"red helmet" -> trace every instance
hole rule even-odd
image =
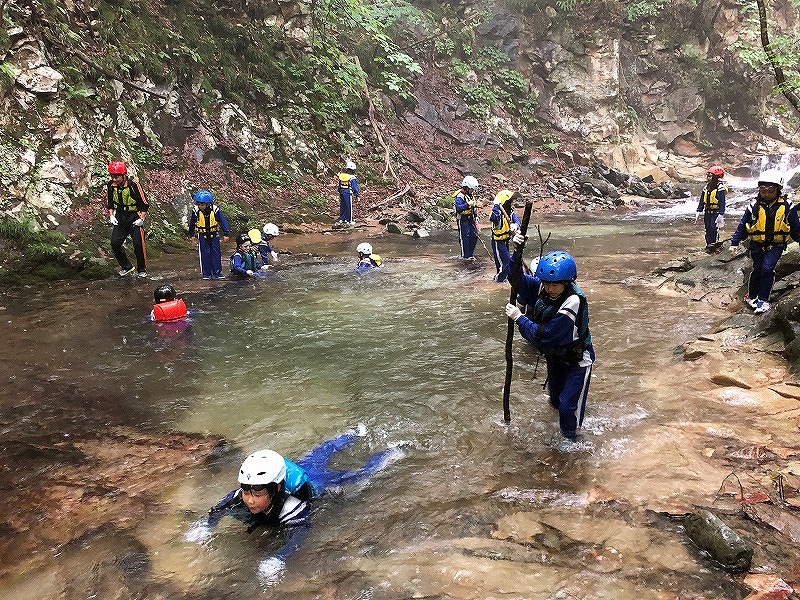
[[[710,167],[707,171],[707,175],[712,175],[716,177],[724,177],[725,173],[724,168],[719,165],[715,165]]]
[[[108,169],[108,174],[126,174],[127,168],[125,162],[119,161],[109,162]]]

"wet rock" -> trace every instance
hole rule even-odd
[[[743,579],[745,584],[755,591],[743,600],[785,600],[795,591],[785,581],[773,575],[754,574],[750,574]]]
[[[739,387],[745,389],[751,389],[752,386],[739,376],[737,374],[728,372],[720,372],[714,374],[710,377],[711,381],[719,385]]]
[[[759,523],[767,525],[777,530],[784,536],[793,542],[800,543],[800,519],[789,512],[775,506],[763,504],[756,505],[746,505],[744,508],[745,514],[753,520]]]
[[[427,229],[422,227],[418,227],[420,228],[415,229],[413,233],[413,237],[418,238],[426,238],[430,236],[430,235]]]
[[[425,221],[428,217],[423,211],[417,210],[412,210],[407,213],[407,218],[410,222],[415,223],[421,223]]]
[[[698,509],[691,514],[683,521],[686,533],[698,547],[706,553],[725,570],[736,572],[746,571],[750,566],[754,551],[753,546],[708,510]]]
[[[391,233],[402,234],[403,232],[402,228],[396,221],[391,221],[386,224],[386,228],[387,232]]]

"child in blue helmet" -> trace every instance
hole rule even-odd
[[[196,522],[186,535],[187,541],[204,541],[210,537],[213,529],[225,515],[231,516],[247,524],[249,533],[261,527],[281,530],[287,538],[281,548],[259,563],[259,577],[267,583],[275,583],[285,570],[286,560],[300,547],[310,533],[310,520],[311,501],[327,491],[366,480],[402,454],[399,450],[392,448],[373,453],[360,469],[331,471],[327,466],[334,454],[352,445],[358,438],[366,435],[366,427],[359,426],[321,444],[295,463],[271,450],[260,450],[248,456],[242,464],[238,476],[239,487],[229,493],[211,509],[205,522]]]
[[[517,279],[518,302],[529,306],[527,316],[514,304],[508,303],[505,311],[508,317],[515,321],[522,336],[537,348],[545,357],[548,372],[547,383],[551,405],[559,411],[559,422],[562,435],[571,440],[576,440],[577,430],[582,425],[593,363],[595,358],[589,327],[588,307],[586,297],[575,283],[577,271],[574,259],[565,251],[554,251],[546,254],[540,259],[532,275],[524,274],[521,270],[511,275]],[[525,240],[519,232],[513,240],[518,243]]]
[[[188,236],[198,247],[201,272],[203,280],[209,280],[213,278],[224,279],[222,269],[220,235],[223,241],[227,241],[230,232],[228,223],[223,213],[213,202],[213,195],[208,190],[200,190],[194,196],[195,207],[190,217],[188,232]]]

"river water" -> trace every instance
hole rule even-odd
[[[189,330],[163,330],[146,321],[156,281],[119,280],[22,290],[3,298],[6,327],[4,433],[7,439],[35,439],[35,432],[78,438],[94,435],[109,419],[140,432],[193,432],[222,436],[227,442],[207,460],[172,471],[155,500],[127,526],[99,527],[70,544],[38,548],[36,561],[0,581],[0,598],[616,598],[740,598],[746,595],[734,579],[711,566],[683,535],[681,525],[650,509],[654,505],[688,505],[715,492],[727,472],[700,464],[702,441],[666,437],[665,423],[709,421],[709,407],[699,400],[691,363],[682,362],[678,347],[706,331],[725,314],[713,307],[659,292],[648,275],[655,267],[702,245],[702,231],[682,214],[534,215],[544,235],[553,234],[545,249],[566,249],[577,258],[580,285],[589,299],[591,329],[597,355],[582,438],[576,445],[563,442],[544,391],[544,361],[535,369],[536,355],[516,333],[510,426],[501,421],[508,286],[492,282],[493,266],[479,245],[476,266],[461,265],[455,231],[422,240],[386,235],[367,238],[386,261],[383,270],[360,277],[354,273],[356,233],[300,239],[281,235],[276,246],[296,252],[274,276],[253,282],[201,282],[194,278],[192,257],[162,257],[152,268],[158,278],[174,283],[194,313]],[[392,460],[368,482],[339,490],[317,501],[311,537],[289,561],[279,585],[262,585],[256,576],[257,562],[280,544],[276,536],[259,531],[247,536],[241,523],[226,519],[204,544],[185,541],[186,530],[234,486],[240,460],[248,453],[267,446],[296,459],[318,443],[362,423],[367,433],[337,459],[336,467],[357,468],[372,452],[393,447]],[[3,489],[27,484],[4,459]],[[68,531],[70,523],[50,522],[39,525]],[[534,230],[528,253],[539,250]]]

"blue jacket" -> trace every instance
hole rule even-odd
[[[246,278],[250,276],[247,272],[249,270],[254,272],[259,271],[263,264],[259,262],[255,251],[245,252],[238,250],[230,256],[230,267],[232,274],[233,274],[239,277]]]
[[[520,302],[533,307],[530,316],[523,315],[516,321],[521,335],[547,357],[582,366],[588,366],[594,361],[595,355],[588,326],[588,308],[586,298],[576,284],[570,283],[558,299],[550,299],[539,279],[534,276],[520,273],[518,284],[518,298]]]
[[[457,217],[465,219],[476,220],[474,204],[470,206],[469,202],[474,202],[472,197],[467,196],[463,190],[458,192],[455,198],[455,209]]]
[[[759,195],[750,203],[740,221],[731,239],[731,246],[736,246],[746,238],[751,237],[751,244],[755,243],[764,248],[780,245],[786,248],[786,242],[774,240],[776,228],[783,227],[784,231],[780,236],[781,239],[790,237],[793,241],[800,241],[800,218],[798,218],[797,209],[792,203],[784,198],[779,198],[770,205],[766,204]],[[758,238],[766,238],[762,241],[752,239],[754,235],[747,229],[758,224],[761,217],[763,217],[764,231]],[[779,211],[783,215],[781,219],[777,219]]]

